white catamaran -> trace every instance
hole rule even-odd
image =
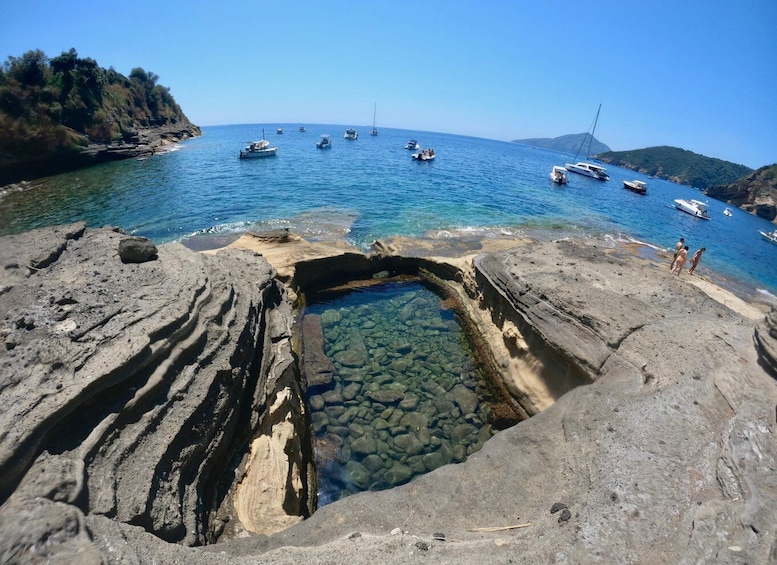
[[[609,177],[604,167],[593,163],[588,162],[590,159],[590,150],[591,144],[594,138],[599,115],[601,108],[600,103],[592,128],[584,137],[579,149],[575,156],[576,160],[587,140],[588,144],[586,155],[586,161],[582,162],[577,162],[576,164],[566,163],[565,167],[568,171],[604,181],[608,181]]]

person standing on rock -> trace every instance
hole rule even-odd
[[[689,274],[692,275],[700,260],[702,253],[706,250],[705,246],[696,251],[692,258],[692,263],[690,268],[688,271]]]
[[[670,266],[670,271],[674,271],[675,262],[676,262],[678,255],[682,248],[684,243],[684,238],[681,237],[677,243],[675,247],[674,253],[671,265]]]
[[[673,274],[675,271],[679,278],[679,276],[686,261],[688,252],[689,250],[689,246],[686,246],[680,249],[674,262],[674,265],[672,270]]]

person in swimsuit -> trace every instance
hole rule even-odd
[[[680,249],[675,260],[672,272],[676,272],[678,278],[686,261],[689,248],[689,246],[686,246]]]
[[[688,273],[692,275],[699,262],[703,252],[707,249],[703,247],[696,251],[692,258],[692,263]]]
[[[675,262],[677,258],[678,254],[682,248],[684,243],[684,238],[680,238],[675,247],[673,258],[670,267],[670,271],[674,271]]]

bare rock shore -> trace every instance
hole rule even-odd
[[[123,233],[75,224],[0,239],[0,561],[4,563],[417,563],[665,563],[771,563],[777,561],[777,440],[775,436],[777,317],[774,310],[742,302],[699,277],[671,276],[667,265],[597,241],[383,241],[367,259],[355,250],[294,240],[269,242],[249,235],[214,253],[196,253],[176,244],[160,246],[156,259],[124,264],[115,253]],[[446,283],[487,341],[501,380],[533,417],[497,434],[464,463],[445,466],[392,490],[350,496],[310,514],[311,469],[302,390],[292,349],[292,308],[300,273],[334,272],[337,258],[366,270],[413,259],[433,270],[451,274]]]

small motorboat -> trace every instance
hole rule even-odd
[[[284,132],[283,128],[278,128],[276,131],[277,134],[284,134]]]
[[[421,149],[421,148],[417,141],[412,139],[411,139],[405,147],[405,149],[410,150],[417,150]]]
[[[723,212],[723,214],[730,217],[731,215],[732,217],[732,212],[730,208],[726,207]]]
[[[689,200],[681,199],[675,199],[674,202],[677,209],[701,219],[709,220],[711,219],[707,203],[693,199]]]
[[[327,134],[322,134],[321,137],[320,141],[316,142],[316,147],[320,149],[330,149],[332,145],[331,142],[330,136]]]
[[[422,149],[419,153],[415,153],[411,157],[417,161],[421,161],[425,162],[434,160],[436,155],[434,149]]]
[[[549,177],[551,181],[557,184],[568,184],[567,171],[564,167],[559,166],[554,166],[549,174]]]
[[[764,239],[772,243],[777,244],[777,229],[771,232],[766,232],[759,230],[759,232]]]
[[[240,151],[239,155],[239,159],[257,158],[275,156],[278,150],[278,147],[271,147],[269,141],[264,139],[264,129],[262,135],[262,140],[251,142],[245,149]]]
[[[354,129],[350,128],[348,129],[347,129],[344,135],[344,139],[349,140],[354,140],[358,139],[358,132]]]
[[[306,132],[306,128],[304,126],[300,126],[299,128],[299,132]]]
[[[643,181],[637,180],[628,181],[624,179],[622,182],[625,188],[634,192],[642,195],[646,195],[647,189],[647,183]]]

